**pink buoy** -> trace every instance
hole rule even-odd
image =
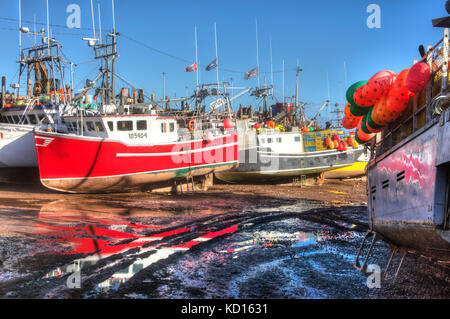
[[[431,71],[429,65],[423,62],[419,62],[414,65],[409,71],[406,78],[406,88],[410,91],[414,93],[418,93],[424,89],[430,77]]]
[[[229,130],[233,129],[233,122],[230,118],[226,118],[223,123],[225,129]]]
[[[373,97],[378,98],[382,95],[387,93],[390,89],[394,82],[396,77],[396,73],[393,71],[388,70],[384,70],[377,73],[369,79],[367,83],[368,87],[372,88],[372,90],[376,87],[376,92],[372,91],[372,96],[370,97],[375,98]]]

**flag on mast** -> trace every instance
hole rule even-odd
[[[258,67],[257,67],[253,69],[252,69],[245,73],[244,79],[247,80],[251,78],[257,78],[258,76]]]
[[[218,67],[217,58],[215,59],[209,64],[208,65],[206,68],[206,71],[209,71],[217,67],[217,65]]]
[[[185,68],[186,73],[187,72],[190,72],[197,71],[197,62],[196,62],[191,65]]]

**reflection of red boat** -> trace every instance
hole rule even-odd
[[[166,118],[148,115],[112,116],[99,116],[85,117],[84,121],[94,127],[101,127],[100,132],[94,131],[90,134],[87,129],[83,136],[70,133],[35,132],[35,136],[41,182],[48,188],[69,192],[87,192],[118,191],[153,183],[164,182],[175,179],[203,175],[232,168],[238,164],[237,134],[216,130],[208,133],[204,139],[185,139],[177,133],[177,121],[173,118]],[[130,123],[130,131],[118,131],[123,123]],[[139,131],[140,122],[145,122],[148,130]],[[170,132],[157,134],[166,127],[170,127]],[[73,120],[75,124],[79,119],[69,117],[66,121]]]

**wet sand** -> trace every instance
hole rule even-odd
[[[157,194],[148,192],[112,194],[61,194],[38,186],[0,184],[0,298],[446,298],[450,297],[450,273],[448,268],[417,256],[408,256],[396,282],[389,280],[382,283],[382,289],[369,289],[366,285],[366,277],[353,268],[353,261],[367,226],[365,181],[360,179],[346,180],[326,180],[323,185],[235,185],[215,184],[209,191],[188,195]],[[389,255],[388,246],[382,242],[377,242],[373,262],[384,266]],[[73,279],[74,269],[79,269],[80,287],[72,287],[67,282]]]

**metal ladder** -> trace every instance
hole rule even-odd
[[[356,256],[354,262],[353,266],[361,272],[363,273],[367,273],[367,266],[368,260],[373,250],[373,248],[376,242],[383,239],[383,237],[375,231],[370,230],[366,232],[366,233]],[[407,255],[407,250],[400,249],[400,248],[394,245],[390,244],[391,248],[391,254],[388,261],[385,269],[382,273],[382,279],[385,280],[387,279],[387,274],[391,265],[393,259],[396,254],[399,253],[401,254],[401,259],[398,266],[393,279],[394,283],[397,278],[400,270]],[[373,237],[372,241],[370,244],[369,249],[364,259],[364,261],[361,265],[359,258],[360,259],[361,254],[366,242],[370,237]]]

